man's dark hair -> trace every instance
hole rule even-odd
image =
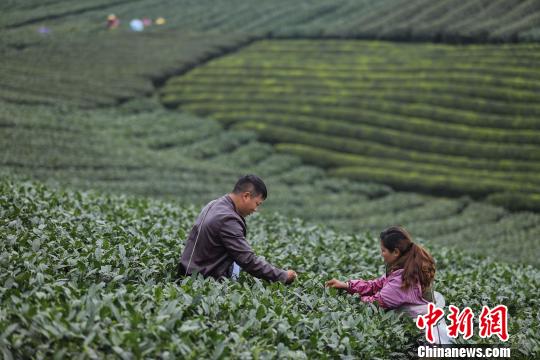
[[[239,194],[245,192],[251,192],[251,197],[256,197],[262,195],[263,200],[267,198],[267,189],[265,184],[261,178],[255,175],[247,175],[240,177],[235,186],[232,193]]]

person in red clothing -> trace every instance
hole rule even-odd
[[[112,14],[111,14],[107,17],[107,21],[106,28],[110,30],[118,28],[119,24],[120,26],[120,21],[118,17],[116,15]]]

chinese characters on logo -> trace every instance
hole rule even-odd
[[[456,338],[460,333],[464,335],[463,338],[468,340],[473,334],[473,320],[474,316],[473,312],[471,308],[467,307],[460,313],[458,308],[452,305],[449,306],[451,313],[447,318],[448,318],[450,322],[450,326],[448,328],[448,335],[452,338]]]
[[[508,341],[507,318],[507,307],[504,305],[499,305],[494,308],[490,310],[488,306],[483,306],[483,308],[480,317],[480,337],[485,338],[490,337],[495,334],[503,341]]]
[[[478,323],[480,331],[479,330],[479,337],[486,338],[496,335],[503,341],[508,341],[507,314],[507,307],[504,305],[499,305],[491,309],[487,306],[483,306]],[[449,305],[450,313],[447,317],[450,323],[448,327],[448,336],[452,338],[457,338],[459,334],[462,334],[464,339],[468,339],[472,337],[473,333],[473,322],[474,314],[471,308],[466,307],[461,313],[457,307]],[[430,343],[434,343],[433,329],[439,321],[444,315],[443,309],[436,307],[433,303],[429,303],[427,314],[418,316],[416,322],[417,328],[426,330],[426,338]]]

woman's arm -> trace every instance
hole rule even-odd
[[[361,280],[363,279],[355,280],[350,280],[347,282],[348,286],[346,290],[350,293],[353,294],[359,293],[362,296],[366,296],[373,295],[382,289],[385,282],[386,276],[385,275],[373,280]]]
[[[386,277],[384,275],[379,278],[372,280],[350,280],[346,282],[341,281],[336,279],[331,279],[324,284],[329,287],[346,290],[351,294],[355,294],[357,293],[364,296],[367,295],[372,295],[382,289]]]
[[[372,295],[361,296],[361,301],[368,303],[372,303],[376,302],[380,306],[385,309],[395,309],[408,302],[407,290],[401,288],[402,284],[401,275],[395,276],[390,275],[380,290]]]

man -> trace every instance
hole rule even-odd
[[[199,215],[192,229],[188,238],[178,266],[178,276],[185,276],[197,272],[206,277],[210,276],[217,279],[223,277],[234,277],[236,264],[253,276],[271,281],[279,281],[288,284],[294,281],[297,275],[293,270],[282,270],[256,256],[245,238],[247,231],[245,217],[255,212],[267,197],[267,189],[262,179],[254,175],[245,175],[238,180],[232,192],[217,199],[207,204]]]

